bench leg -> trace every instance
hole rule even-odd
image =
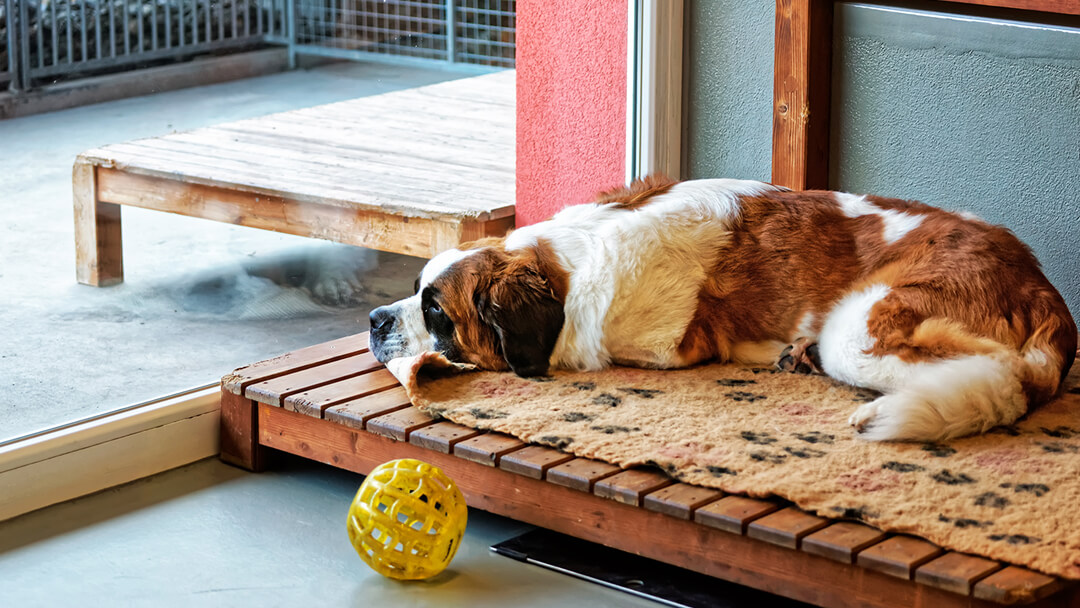
[[[254,472],[262,471],[265,465],[265,455],[266,449],[259,444],[258,421],[258,404],[252,400],[223,389],[221,393],[221,414],[220,457],[222,461]]]
[[[73,170],[73,197],[75,221],[76,271],[78,283],[96,286],[106,286],[123,282],[123,274],[120,205],[97,201],[96,169],[92,164],[77,160]]]

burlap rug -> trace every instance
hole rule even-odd
[[[824,378],[721,365],[671,371],[614,368],[598,373],[554,373],[551,378],[523,379],[511,373],[475,372],[447,374],[437,355],[428,353],[419,357],[392,361],[390,367],[407,388],[414,404],[434,415],[471,427],[500,431],[525,440],[627,467],[650,464],[685,482],[758,497],[777,495],[821,516],[857,519],[888,531],[913,533],[948,549],[977,554],[1072,579],[1080,579],[1080,379],[1080,363],[1072,369],[1067,394],[1012,426],[946,444],[872,443],[858,439],[846,421],[854,407],[875,395]]]

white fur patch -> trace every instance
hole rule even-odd
[[[819,349],[823,370],[832,377],[850,384],[882,391],[885,395],[861,406],[852,414],[849,422],[860,431],[860,437],[872,440],[941,440],[985,431],[996,425],[1013,423],[1027,408],[1019,380],[1023,363],[1016,353],[1005,352],[988,355],[975,355],[937,361],[909,363],[894,355],[875,356],[866,352],[876,344],[866,329],[871,308],[891,291],[884,285],[874,285],[844,297],[828,315],[819,338]]]
[[[477,252],[477,249],[465,250],[451,249],[442,252],[433,257],[424,267],[421,273],[420,282],[421,289],[432,282],[440,275],[457,262]]]
[[[888,245],[894,243],[916,228],[922,223],[924,216],[910,214],[893,210],[882,209],[874,205],[863,196],[837,192],[834,197],[845,215],[852,218],[868,215],[877,215],[881,217],[883,222],[883,238]]]
[[[682,365],[677,349],[695,312],[699,288],[715,262],[716,247],[729,239],[731,221],[739,215],[739,197],[778,189],[762,182],[717,179],[682,182],[635,210],[620,209],[615,205],[588,204],[568,207],[548,221],[521,228],[509,236],[505,244],[509,251],[529,246],[541,238],[550,243],[562,267],[569,273],[569,289],[564,307],[566,320],[551,358],[552,366],[581,370],[597,370],[613,362],[645,367],[676,367]]]

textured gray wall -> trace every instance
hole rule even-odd
[[[1034,249],[1051,281],[1062,293],[1075,317],[1080,318],[1080,30],[964,18],[866,6],[837,4],[833,78],[831,185],[837,189],[915,199],[946,208],[972,211],[988,221],[1006,225]]]
[[[722,177],[769,180],[771,172],[772,99],[775,5],[772,0],[691,0],[686,3],[687,25],[685,32],[687,37],[685,107],[684,178]]]

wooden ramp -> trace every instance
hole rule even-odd
[[[218,125],[188,132],[116,144],[83,152],[75,162],[73,176],[78,281],[89,285],[106,285],[123,281],[120,206],[129,205],[428,258],[463,241],[504,233],[514,225],[515,161],[515,72],[502,72]]]
[[[753,499],[676,482],[655,469],[622,469],[604,462],[575,457],[547,447],[526,444],[516,438],[437,420],[411,406],[402,386],[370,353],[365,333],[296,351],[242,368],[223,378],[221,458],[254,471],[263,468],[268,447],[364,474],[383,462],[398,458],[416,458],[439,466],[460,486],[471,508],[477,508],[798,600],[824,606],[965,607],[1022,604],[1050,606],[1080,606],[1080,586],[993,560],[947,551],[916,537],[886,533],[859,523],[818,518],[782,502]]]

